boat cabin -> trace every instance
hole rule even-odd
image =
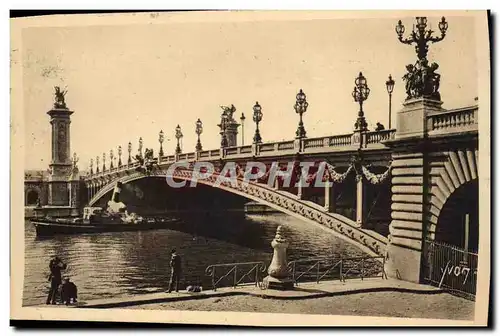
[[[86,220],[90,220],[91,216],[98,216],[102,215],[103,211],[104,210],[100,207],[85,207],[83,210],[83,219]]]

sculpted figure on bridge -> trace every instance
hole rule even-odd
[[[441,99],[439,91],[440,79],[440,75],[436,71],[440,66],[434,62],[429,66],[427,59],[417,60],[416,65],[409,64],[406,66],[407,72],[402,78],[405,82],[405,87],[407,96],[406,100],[423,97],[431,99],[439,100]]]
[[[62,92],[59,86],[55,86],[55,98],[54,107],[57,108],[66,108],[65,97],[67,90],[63,91]]]
[[[227,118],[229,121],[233,121],[234,120],[233,115],[235,113],[236,109],[234,105],[232,103],[230,107],[226,106],[221,106],[221,107],[223,110],[223,114],[227,116]]]
[[[136,168],[136,170],[148,175],[152,172],[156,165],[158,168],[158,159],[154,158],[154,154],[153,149],[150,149],[146,148],[144,152],[144,158],[142,158],[139,154],[135,156],[136,160],[140,163],[140,166]]]

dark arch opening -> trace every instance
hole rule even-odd
[[[30,205],[28,206],[35,205],[36,205],[39,197],[38,191],[31,189],[27,191],[26,198],[26,204],[24,205]]]
[[[462,249],[477,252],[479,239],[479,210],[478,212],[479,199],[478,180],[473,180],[462,185],[452,193],[441,210],[436,228],[435,237],[435,242],[441,242],[456,246]]]
[[[215,188],[199,183],[193,188],[189,186],[190,182],[186,181],[186,186],[181,188],[173,188],[168,185],[164,177],[146,177],[123,184],[120,196],[120,201],[126,204],[130,212],[135,212],[145,215],[152,215],[166,211],[187,211],[192,213],[209,211],[214,212],[238,209],[243,209],[245,203],[251,201],[246,198],[221,189]],[[106,207],[108,201],[112,198],[113,188],[95,203],[95,206]],[[175,183],[183,181],[175,179]]]

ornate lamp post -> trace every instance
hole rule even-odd
[[[406,82],[406,86],[407,100],[415,98],[425,97],[436,100],[441,100],[439,89],[440,75],[435,72],[439,67],[437,63],[433,63],[429,65],[427,58],[428,48],[428,42],[435,43],[443,40],[449,27],[444,16],[438,24],[441,36],[431,36],[434,32],[431,28],[426,30],[427,24],[427,17],[416,17],[416,31],[414,26],[409,38],[403,38],[405,28],[400,19],[395,30],[401,43],[410,45],[414,43],[418,59],[415,65],[409,64],[406,67],[408,72],[403,78]]]
[[[118,147],[118,154],[119,158],[118,163],[118,167],[121,167],[122,165],[121,154],[122,156],[122,149],[121,145],[119,146]]]
[[[176,132],[175,136],[177,140],[177,146],[175,151],[177,155],[181,153],[181,149],[179,141],[183,136],[180,125],[177,125],[176,130],[175,128]]]
[[[253,120],[256,124],[256,128],[255,133],[253,140],[254,144],[257,144],[262,143],[262,140],[259,129],[259,124],[261,121],[263,116],[262,109],[258,102],[256,102],[256,103],[253,107]]]
[[[113,150],[110,150],[110,169],[112,170],[114,167],[113,163],[114,161],[114,155]]]
[[[103,159],[103,173],[106,169],[105,163],[106,159],[106,156],[104,152],[102,157]]]
[[[398,38],[401,43],[410,45],[415,43],[415,49],[417,53],[419,60],[423,60],[427,57],[428,47],[428,42],[436,43],[444,39],[448,26],[445,17],[443,17],[438,25],[442,36],[434,37],[431,35],[435,32],[431,30],[433,29],[426,30],[427,24],[427,17],[416,17],[416,26],[417,30],[415,32],[415,24],[409,38],[402,38],[405,31],[405,28],[400,19],[395,29],[398,36]]]
[[[143,157],[142,152],[143,144],[143,140],[141,136],[139,139],[139,145],[138,150],[139,156],[142,158]]]
[[[197,135],[197,138],[196,151],[201,151],[202,149],[202,145],[200,139],[200,135],[201,135],[203,131],[203,127],[202,122],[198,117],[198,120],[196,122],[196,127],[195,131]]]
[[[301,88],[299,92],[296,96],[296,103],[294,106],[295,111],[299,114],[300,118],[299,124],[296,133],[296,138],[300,139],[306,137],[306,131],[304,127],[303,122],[302,115],[306,112],[308,107],[308,103],[306,100],[306,96],[302,90]]]
[[[358,76],[355,80],[355,86],[352,95],[355,101],[359,103],[360,107],[358,114],[358,117],[355,124],[355,131],[359,132],[360,140],[360,149],[363,145],[363,137],[362,133],[367,132],[367,123],[364,115],[363,108],[363,102],[368,99],[369,94],[371,90],[368,88],[366,79],[360,71]]]
[[[246,118],[244,114],[245,113],[242,113],[240,119],[242,130],[242,147],[244,144],[244,122]]]
[[[99,172],[99,156],[96,156],[96,174],[100,173]]]
[[[387,81],[386,80],[386,85],[387,91],[389,95],[389,117],[388,126],[390,130],[391,128],[391,116],[392,98],[392,94],[394,87],[395,83],[390,74],[389,77]]]
[[[162,130],[159,132],[159,136],[158,140],[160,144],[160,148],[159,153],[160,158],[163,157],[164,153],[163,151],[162,144],[164,141],[164,134]]]
[[[89,164],[90,170],[90,175],[94,174],[93,173],[93,160],[91,157],[90,162],[90,166]]]
[[[131,164],[132,161],[131,158],[132,145],[130,141],[128,144],[128,159],[127,163],[130,164]]]

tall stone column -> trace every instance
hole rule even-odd
[[[50,174],[48,182],[49,186],[48,195],[48,205],[53,206],[70,206],[68,178],[72,171],[72,164],[70,154],[70,117],[74,112],[68,109],[64,101],[64,96],[56,87],[56,102],[53,109],[47,112],[50,118],[52,140],[51,145],[51,153]]]
[[[427,115],[431,112],[440,112],[442,102],[423,98],[410,100],[405,102],[402,109],[397,113],[397,130],[395,139],[385,143],[392,148],[392,206],[390,230],[391,233],[386,255],[386,272],[389,277],[397,278],[413,282],[420,282],[422,278],[422,267],[424,248],[424,242],[429,226],[428,217],[429,213],[430,189],[429,164],[427,149]]]

